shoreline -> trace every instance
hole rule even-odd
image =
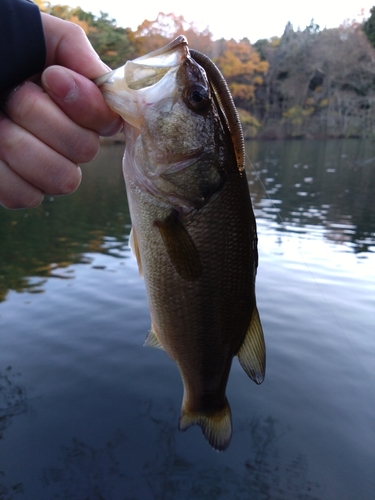
[[[281,135],[270,135],[266,134],[262,135],[261,132],[258,136],[254,136],[250,137],[245,134],[245,141],[277,141],[300,140],[320,140],[343,139],[372,139],[369,137],[362,137],[354,136],[350,137],[336,136],[325,136],[321,135],[317,136],[313,136],[306,134],[297,135],[293,136]],[[121,132],[109,137],[100,136],[100,145],[125,144],[125,138],[122,130]]]

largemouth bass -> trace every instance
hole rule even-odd
[[[231,411],[226,396],[226,388],[233,357],[237,356],[247,375],[259,385],[263,380],[265,371],[265,347],[262,329],[256,305],[255,280],[258,262],[256,226],[244,166],[244,145],[241,125],[226,83],[216,66],[203,54],[189,49],[186,38],[181,36],[163,48],[129,62],[96,80],[109,106],[123,117],[126,143],[123,167],[132,224],[130,243],[145,281],[152,325],[145,345],[163,348],[178,366],[185,388],[178,428],[184,430],[195,424],[199,425],[211,446],[218,451],[228,448],[232,433]]]

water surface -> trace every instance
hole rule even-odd
[[[373,143],[356,140],[323,141],[248,142],[249,182],[258,224],[260,261],[257,283],[257,300],[267,342],[267,375],[261,387],[251,382],[235,359],[227,391],[233,414],[234,435],[229,449],[221,455],[211,450],[198,427],[179,434],[177,427],[183,387],[176,367],[163,351],[142,347],[150,323],[143,282],[127,247],[130,221],[121,171],[122,146],[105,146],[92,164],[83,167],[83,184],[73,196],[47,199],[39,209],[15,212],[0,210],[0,499],[63,500],[233,499],[374,500],[375,496],[375,293],[375,149]]]

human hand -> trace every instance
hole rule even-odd
[[[24,83],[8,95],[1,106],[0,115],[0,203],[7,208],[19,208],[34,207],[40,204],[45,194],[57,195],[72,193],[78,186],[81,179],[81,171],[77,164],[90,161],[97,154],[99,147],[99,135],[112,135],[120,129],[122,124],[121,120],[106,104],[100,91],[91,80],[108,71],[92,48],[83,31],[76,25],[42,13],[42,19],[47,48],[46,67],[42,75]]]

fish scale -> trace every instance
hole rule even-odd
[[[98,83],[110,107],[121,114],[126,123],[124,128],[126,144],[123,166],[132,224],[131,245],[145,282],[152,325],[145,344],[161,348],[177,363],[185,389],[178,429],[185,430],[195,424],[201,427],[204,435],[214,449],[221,451],[228,447],[232,433],[231,412],[226,396],[226,388],[233,357],[237,355],[244,370],[258,384],[263,381],[265,370],[265,345],[255,299],[255,280],[258,261],[256,226],[245,172],[243,168],[243,137],[237,114],[224,79],[210,60],[195,51],[190,54],[185,37],[179,37],[165,47],[135,60],[99,79]]]

